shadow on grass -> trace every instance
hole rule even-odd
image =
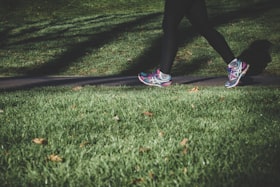
[[[266,40],[256,40],[250,44],[248,48],[243,51],[238,57],[249,64],[250,64],[250,67],[246,75],[248,76],[246,76],[241,79],[240,86],[245,85],[255,85],[256,83],[252,77],[250,76],[255,76],[260,74],[264,71],[267,66],[271,61],[271,56],[270,52],[272,45],[272,43]]]
[[[43,75],[54,75],[63,72],[79,59],[86,55],[89,49],[99,48],[115,39],[117,35],[126,32],[135,27],[159,16],[161,16],[161,13],[152,13],[154,14],[149,14],[132,21],[119,24],[109,30],[92,35],[88,35],[89,39],[83,42],[73,44],[64,52],[59,55],[54,59],[42,65],[32,69],[28,68],[24,70],[20,69],[12,71],[17,71],[23,73],[28,76]],[[161,41],[161,36],[160,36],[151,42],[151,47],[146,49],[137,59],[133,60],[134,63],[129,67],[118,74],[120,75],[135,75],[139,72],[149,70],[155,68],[158,64],[160,55]],[[251,17],[266,11],[279,5],[279,2],[275,0],[269,0],[267,1],[249,6],[236,11],[223,13],[210,19],[215,27],[225,23],[242,18]],[[180,75],[195,71],[201,68],[206,59],[204,58],[197,59],[189,64],[181,64],[179,69],[176,70],[176,75]],[[27,42],[28,43],[32,42],[34,43],[46,40],[55,40],[61,37],[68,37],[63,35],[64,30],[60,30],[44,36],[40,36],[24,40],[19,43],[14,43],[11,45],[21,45]],[[198,36],[192,27],[184,27],[180,32],[181,43],[178,45],[183,45],[191,41]],[[34,30],[39,30],[43,27],[39,25],[28,30],[24,30],[19,34],[24,34]],[[249,56],[248,50],[241,55],[243,57]],[[5,34],[5,30],[1,33]],[[252,49],[249,46],[249,51]],[[251,59],[247,61],[251,61]]]
[[[248,72],[246,73],[249,75],[257,75],[263,72],[266,67],[267,67],[268,63],[270,63],[272,59],[271,58],[270,50],[272,46],[272,43],[266,40],[257,40],[255,41],[249,45],[249,47],[242,52],[239,56],[239,58],[250,64],[250,67]]]
[[[7,41],[9,32],[10,32],[11,28],[10,27],[5,29],[4,28],[1,32],[0,30],[0,49],[4,47]]]
[[[158,64],[160,59],[161,51],[162,36],[160,36],[152,42],[151,46],[144,51],[137,59],[134,59],[134,63],[129,67],[121,72],[120,75],[137,75],[139,72],[146,71],[156,68],[159,64]],[[196,35],[193,28],[191,27],[184,31],[180,30],[179,33],[181,42],[178,44],[181,45],[190,42],[194,39]],[[195,71],[195,69],[200,67],[200,64],[198,67],[196,64],[192,63],[193,67],[187,67]],[[178,75],[183,74],[182,71],[179,71],[175,73]],[[186,67],[182,69],[186,70]]]
[[[137,19],[130,22],[126,22],[118,25],[107,31],[99,33],[90,37],[87,41],[83,42],[77,43],[71,47],[64,53],[63,53],[55,59],[44,64],[43,65],[31,70],[26,73],[28,75],[52,75],[57,74],[64,71],[66,69],[74,62],[78,59],[82,57],[87,53],[89,48],[98,48],[113,40],[115,38],[121,33],[126,31],[135,26],[161,15],[161,13],[153,13],[141,17]]]
[[[191,61],[187,63],[184,61],[178,61],[172,71],[173,74],[177,75],[190,74],[195,72],[201,69],[206,66],[208,62],[209,62],[211,58],[206,56],[200,56],[202,57],[195,58],[191,60]]]
[[[71,29],[74,29],[80,26],[85,23],[88,25],[93,24],[99,24],[105,20],[103,19],[108,19],[106,15],[101,15],[99,16],[91,17],[87,17],[82,19],[70,20],[70,21],[66,19],[53,21],[45,21],[41,23],[35,22],[30,23],[28,24],[32,25],[27,28],[23,29],[22,28],[20,32],[13,34],[11,34],[13,35],[8,37],[13,38],[19,38],[23,37],[27,34],[30,34],[41,31],[48,28],[53,26],[57,27],[57,26],[61,27],[61,22],[67,25],[66,28],[62,29],[58,29],[51,32],[45,33],[44,34],[44,35],[35,36],[9,43],[9,47],[13,46],[29,44],[32,44],[40,42],[51,41],[55,41],[62,38],[66,39],[73,40],[73,36],[66,36],[65,37],[65,32],[66,32]],[[92,37],[95,35],[88,33],[90,34],[79,34],[81,33],[74,35],[76,37]],[[94,27],[95,30],[100,30],[103,28],[98,27]]]

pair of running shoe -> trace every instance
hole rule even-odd
[[[241,78],[245,75],[249,68],[249,64],[246,63],[238,59],[234,59],[231,63],[228,64],[228,80],[225,84],[226,89],[227,88],[231,88],[237,86],[239,83]],[[169,75],[164,74],[159,70],[161,69],[158,69],[151,73],[145,73],[143,72],[139,73],[138,77],[141,82],[147,85],[152,86],[164,87],[168,86],[172,84],[172,77]]]

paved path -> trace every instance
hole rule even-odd
[[[139,82],[136,76],[115,76],[95,77],[85,76],[87,77],[67,76],[69,77],[57,76],[43,76],[41,77],[4,77],[0,78],[0,90],[4,90],[8,91],[13,90],[28,89],[37,87],[54,86],[73,86],[96,85],[119,86],[123,85],[130,86],[139,86],[144,85]],[[173,84],[186,84],[198,86],[223,86],[225,81],[227,80],[227,77],[197,77],[180,76],[176,77],[173,77]],[[255,76],[249,77],[242,81],[242,85],[270,86],[280,87],[280,77],[267,76],[263,76]]]

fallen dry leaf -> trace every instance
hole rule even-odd
[[[183,155],[186,155],[188,151],[187,147],[185,147],[182,152]]]
[[[74,104],[75,105],[71,105],[71,109],[73,110],[77,108],[78,107]]]
[[[84,142],[83,142],[80,144],[80,148],[85,147],[85,146],[91,144],[87,141]]]
[[[120,120],[119,116],[116,115],[112,118],[116,121],[119,122]]]
[[[148,152],[152,149],[145,147],[140,147],[139,150],[140,153],[143,153]]]
[[[187,144],[188,140],[189,139],[185,138],[180,142],[180,145],[185,146]]]
[[[95,68],[94,68],[90,70],[91,73],[95,73],[99,71]]]
[[[199,88],[197,86],[193,88],[188,92],[192,92],[192,93],[200,91],[199,90]]]
[[[53,162],[62,162],[63,160],[60,156],[53,154],[49,156],[48,159]]]
[[[193,53],[189,51],[185,51],[188,53],[186,54],[193,55]]]
[[[208,60],[207,63],[209,65],[213,64],[213,61],[212,60]]]
[[[76,86],[71,89],[74,91],[78,91],[82,90],[82,86]]]
[[[187,174],[187,169],[188,168],[184,167],[183,172],[185,174]]]
[[[154,173],[150,172],[149,171],[149,175],[150,179],[155,180],[157,179],[157,177]]]
[[[194,110],[195,106],[194,103],[193,105],[192,103],[191,106]]]
[[[152,117],[153,115],[154,114],[148,111],[144,112],[143,114],[146,116]]]
[[[163,137],[165,133],[162,131],[160,131],[159,134],[160,137]]]
[[[34,138],[32,141],[33,143],[42,145],[46,145],[48,143],[46,139],[42,138]]]
[[[134,179],[131,183],[134,185],[136,185],[144,182],[145,181],[144,178],[138,178]]]
[[[135,171],[139,172],[141,169],[142,168],[138,165],[136,166],[135,166],[134,170],[135,168]]]

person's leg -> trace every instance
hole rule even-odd
[[[226,88],[231,88],[236,86],[238,85],[240,80],[246,73],[249,67],[249,65],[245,62],[241,61],[240,59],[236,59],[230,48],[222,35],[213,28],[210,24],[208,20],[207,10],[206,8],[205,1],[203,0],[195,0],[192,7],[191,8],[188,13],[188,17],[193,26],[197,29],[200,34],[206,38],[209,43],[220,55],[228,65],[228,76],[229,80],[225,83]]]
[[[205,2],[204,0],[195,0],[192,5],[190,10],[188,12],[188,17],[191,23],[200,34],[205,37],[208,42],[219,54],[228,65],[235,57],[227,43],[223,36],[210,25],[209,21],[206,7]]]
[[[162,24],[163,30],[163,36],[161,53],[160,64],[160,71],[166,74],[170,74],[172,65],[177,52],[178,44],[177,38],[178,34],[178,26],[180,22],[185,15],[186,9],[186,2],[190,0],[166,0],[165,5],[164,16]]]
[[[188,3],[193,0],[166,0],[165,5],[164,16],[162,25],[164,34],[163,35],[160,63],[159,66],[161,67],[154,72],[149,74],[142,72],[138,75],[138,79],[143,83],[150,86],[157,86],[162,87],[171,85],[172,82],[170,72],[171,74],[171,69],[175,56],[177,52],[177,29],[180,22],[185,15],[186,10]]]

